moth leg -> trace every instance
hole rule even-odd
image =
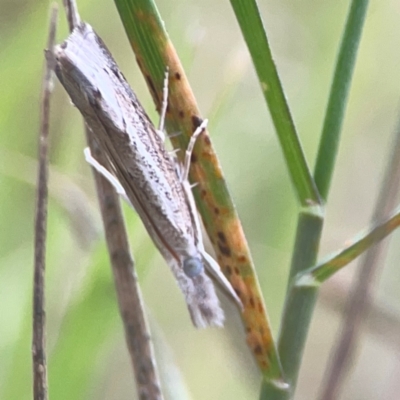
[[[191,137],[188,146],[186,150],[185,156],[182,173],[181,176],[181,181],[184,182],[188,180],[190,165],[191,158],[194,146],[197,139],[207,126],[208,122],[208,118],[202,121],[202,122],[196,129],[192,136]]]
[[[197,233],[197,247],[205,263],[206,268],[213,276],[223,288],[237,304],[242,311],[243,309],[243,305],[239,297],[228,280],[222,272],[220,267],[218,263],[214,259],[214,258],[207,253],[204,248],[202,232],[199,215],[198,215],[192,191],[191,186],[187,180],[182,182],[182,187],[186,195],[187,200],[194,224],[195,229]]]
[[[156,131],[159,136],[164,143],[165,140],[165,136],[164,132],[165,124],[165,119],[168,103],[168,87],[169,73],[169,69],[167,66],[165,73],[164,81],[163,86],[163,97],[161,107],[160,120],[158,128]]]
[[[218,263],[214,259],[214,258],[207,253],[204,248],[200,250],[203,257],[206,262],[206,266],[208,270],[218,282],[222,287],[231,297],[239,307],[243,311],[243,304],[237,294],[228,280],[222,272]]]
[[[103,166],[95,159],[94,159],[92,155],[89,147],[85,147],[84,152],[85,160],[114,187],[115,191],[129,204],[134,208],[127,196],[124,189],[120,183],[117,178],[116,178]]]
[[[173,161],[175,166],[175,168],[179,177],[180,177],[181,173],[180,169],[179,169],[180,167],[177,154],[179,153],[180,149],[178,148],[179,149],[174,149],[170,151],[168,151],[168,153],[170,157]]]
[[[170,133],[168,136],[168,138],[172,138],[180,136],[182,133],[181,131],[177,131],[177,132]]]

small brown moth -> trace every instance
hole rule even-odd
[[[223,326],[224,315],[215,292],[214,285],[206,273],[204,266],[212,273],[237,302],[241,303],[230,284],[221,272],[218,264],[204,249],[200,225],[190,185],[187,179],[190,156],[196,138],[204,128],[204,124],[194,134],[189,145],[184,166],[178,164],[166,151],[163,141],[102,41],[89,25],[82,22],[61,45],[55,48],[56,73],[60,81],[83,116],[87,125],[95,135],[102,150],[107,155],[108,165],[100,166],[86,153],[91,164],[113,183],[119,193],[124,194],[137,212],[153,241],[171,269],[185,298],[193,322],[196,327]]]

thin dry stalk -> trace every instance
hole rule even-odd
[[[113,187],[103,176],[93,170],[100,206],[112,268],[121,316],[124,324],[126,341],[130,354],[138,391],[140,399],[163,400],[162,396],[153,349],[148,328],[139,286],[134,269],[134,263],[130,251],[123,217],[118,196]],[[95,159],[103,165],[106,165],[106,161],[91,131],[86,127],[86,134],[91,152]]]
[[[369,311],[373,298],[373,291],[379,267],[384,263],[388,242],[387,240],[370,248],[365,254],[359,266],[358,273],[354,280],[355,283],[347,303],[343,319],[341,333],[332,352],[332,362],[328,366],[321,392],[320,400],[332,400],[337,399],[345,376],[347,376],[361,335],[364,318]],[[399,126],[392,148],[392,152],[382,184],[372,219],[373,223],[385,217],[396,205],[399,191],[400,175],[400,128]]]
[[[140,291],[134,269],[134,263],[130,252],[126,230],[118,196],[110,183],[102,176],[94,170],[94,174],[98,198],[102,215],[108,249],[112,267],[120,311],[124,326],[126,340],[130,355],[136,381],[137,389],[140,399],[157,400],[163,400],[158,373]],[[91,153],[98,162],[104,166],[108,165],[107,160],[97,142],[93,133],[86,126],[86,136]],[[67,15],[70,31],[81,21],[74,0],[65,0],[64,5],[67,11]]]
[[[50,23],[47,47],[47,53],[42,88],[41,116],[38,154],[39,152],[39,160],[35,217],[34,262],[33,299],[33,326],[32,349],[33,373],[33,398],[36,400],[46,400],[48,396],[46,354],[45,346],[46,344],[45,325],[45,267],[46,233],[48,195],[48,147],[49,125],[50,99],[52,88],[52,78],[54,66],[54,61],[51,55],[54,47],[58,12],[58,5],[53,5],[51,9]]]
[[[400,351],[400,317],[396,310],[389,308],[384,303],[375,302],[370,305],[365,322],[365,329],[367,334],[371,336],[375,340],[380,341],[387,346],[391,346],[394,353]],[[339,315],[343,315],[346,305],[346,297],[351,289],[351,282],[349,278],[344,278],[339,275],[335,275],[324,284],[319,294],[318,301],[324,308],[332,311]]]

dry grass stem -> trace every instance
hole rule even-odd
[[[54,61],[52,55],[55,40],[58,10],[57,6],[53,5],[51,9],[50,24],[47,46],[47,52],[42,89],[41,114],[39,142],[39,161],[37,183],[36,208],[35,212],[34,253],[33,310],[33,326],[32,349],[33,373],[33,398],[36,400],[46,400],[48,396],[46,354],[45,315],[45,269],[46,233],[48,194],[48,147],[49,125],[50,99],[52,88],[52,78],[54,66]]]

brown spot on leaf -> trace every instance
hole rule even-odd
[[[220,231],[217,234],[218,237],[221,242],[226,243],[226,237],[224,233]]]
[[[248,260],[247,259],[246,257],[242,255],[243,256],[239,256],[238,259],[239,262],[244,263]]]
[[[235,266],[234,271],[237,275],[239,275],[239,271],[240,272],[238,268],[236,267]]]
[[[225,268],[226,274],[231,275],[232,273],[232,269],[230,265],[226,265]]]
[[[252,350],[256,357],[260,357],[263,353],[263,344],[261,336],[257,331],[252,330],[252,331],[247,333],[246,338],[247,343]]]
[[[184,118],[184,112],[181,110],[180,109],[179,113],[178,113],[180,118]]]
[[[258,302],[258,311],[261,313],[265,312],[264,311],[263,307],[261,302]]]
[[[202,198],[203,196],[203,198],[207,195],[207,191],[203,189],[203,191],[202,189],[200,194]]]
[[[194,131],[200,126],[203,121],[200,117],[194,115],[193,117],[192,115],[191,121],[192,119],[193,131]]]
[[[218,216],[219,212],[220,212],[218,207],[215,207],[214,210],[215,214],[217,214]]]
[[[254,308],[255,308],[255,302],[253,298],[251,297],[250,296],[249,302],[251,307]]]
[[[206,145],[210,145],[211,143],[210,139],[208,135],[205,135],[204,137],[204,141]]]
[[[230,257],[231,255],[231,249],[227,246],[225,246],[219,242],[218,245],[218,247],[221,253],[227,257]]]
[[[197,161],[197,156],[196,155],[192,153],[191,156],[191,163],[196,163]]]
[[[175,78],[178,80],[182,79],[181,78],[181,76],[179,72],[176,72],[175,74]]]
[[[238,275],[234,274],[230,276],[230,281],[233,288],[239,292],[240,292],[242,302],[245,308],[246,306],[248,294],[248,289],[242,278]]]

